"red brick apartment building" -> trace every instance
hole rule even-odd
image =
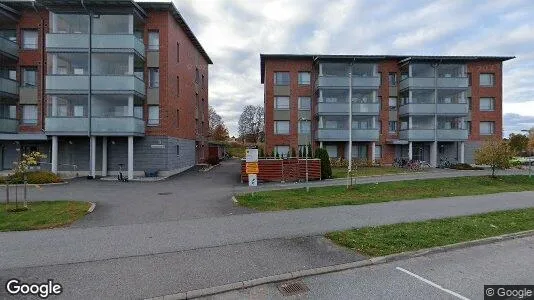
[[[176,7],[171,2],[138,2],[131,0],[38,0],[36,1],[0,1],[0,169],[11,169],[22,153],[38,150],[48,155],[50,169],[54,172],[73,172],[94,176],[114,175],[121,167],[131,178],[148,169],[160,170],[160,175],[170,175],[187,169],[207,158],[208,106],[208,65],[213,63]]]
[[[293,147],[297,152],[308,144],[326,149],[331,157],[347,158],[349,146],[349,109],[352,110],[352,155],[354,159],[379,160],[386,164],[392,164],[395,158],[415,159],[427,161],[434,167],[445,161],[473,163],[475,150],[483,140],[492,137],[502,137],[502,63],[514,57],[445,56],[345,55],[307,55],[261,54],[261,82],[264,86],[266,151],[287,154]],[[352,99],[350,108],[348,98]]]

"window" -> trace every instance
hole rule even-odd
[[[22,71],[22,77],[23,75],[22,82],[22,86],[27,87],[34,87],[36,86],[37,74],[37,69],[35,68],[23,68]]]
[[[397,80],[396,73],[389,73],[388,77],[389,85],[390,86],[396,86]]]
[[[159,106],[155,105],[156,106],[149,106],[148,109],[148,125],[153,125],[151,126],[158,125],[159,125]]]
[[[179,98],[180,94],[180,79],[178,75],[176,79],[177,81],[177,95]]]
[[[472,97],[467,97],[469,111],[472,111]]]
[[[338,156],[338,150],[337,145],[326,145],[325,148],[326,149],[329,156],[329,157],[333,158],[337,158]]]
[[[493,86],[494,84],[494,74],[485,73],[481,73],[483,74],[480,74],[480,86]]]
[[[148,68],[149,74],[149,88],[159,88],[159,68]]]
[[[16,119],[16,107],[17,106],[13,105],[0,104],[0,118],[3,119]]]
[[[311,80],[311,76],[310,72],[299,72],[298,75],[298,84],[301,85],[309,85]]]
[[[177,62],[180,62],[180,45],[177,41]]]
[[[274,149],[275,156],[277,154],[282,157],[287,157],[290,151],[289,146],[275,146]]]
[[[34,29],[30,29],[26,30],[23,30],[22,33],[23,49],[37,49],[38,47],[38,31]]]
[[[159,50],[159,31],[149,31],[148,34],[148,50]]]
[[[136,118],[143,119],[143,106],[134,106],[134,117]]]
[[[481,98],[480,99],[480,111],[494,111],[495,109],[495,99],[490,97],[483,97]]]
[[[298,109],[301,110],[311,110],[311,98],[309,97],[299,97],[298,100]]]
[[[274,124],[274,133],[277,134],[285,134],[283,135],[289,134],[289,121],[275,121]]]
[[[301,134],[309,134],[311,131],[311,121],[307,120],[302,120],[304,121],[299,121],[298,126],[298,133]]]
[[[274,108],[278,110],[289,110],[289,97],[275,97],[274,102]]]
[[[390,111],[394,111],[397,110],[397,98],[395,97],[390,97],[389,100],[389,109]]]
[[[73,113],[74,117],[83,117],[85,116],[85,112],[84,114],[85,107],[82,105],[75,105],[73,109]]]
[[[483,121],[485,122],[480,122],[480,135],[491,135],[495,133],[495,122],[491,121]]]
[[[290,73],[288,72],[275,72],[274,75],[274,84],[277,85],[289,85],[290,83]]]
[[[472,86],[472,75],[471,73],[467,73],[468,81],[468,86]]]
[[[382,146],[380,145],[376,145],[375,148],[375,155],[374,159],[381,159],[382,157]]]
[[[298,153],[299,157],[310,157],[312,156],[312,152],[311,145],[298,145]]]
[[[472,125],[471,121],[466,121],[466,128],[468,132],[469,137],[471,135],[471,131]]]
[[[37,112],[37,106],[35,105],[22,105],[22,123],[25,124],[37,124],[38,113]]]
[[[388,125],[389,127],[389,133],[396,133],[397,129],[397,121],[389,121]]]
[[[180,146],[178,145],[176,145],[176,155],[179,156],[180,156]]]

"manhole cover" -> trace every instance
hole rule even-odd
[[[170,195],[173,193],[171,192],[162,192],[158,193],[158,195]]]
[[[305,293],[309,291],[309,288],[301,281],[293,281],[291,282],[284,282],[279,284],[278,287],[279,290],[283,296],[290,296]]]

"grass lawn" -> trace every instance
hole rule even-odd
[[[0,203],[0,231],[20,231],[60,227],[69,225],[75,221],[81,218],[86,214],[91,204],[87,202],[69,201],[44,201],[40,202],[28,202],[29,209],[25,211],[15,212],[10,212],[6,211],[6,203]],[[15,205],[10,203],[8,209],[15,208]],[[21,202],[18,207],[22,207]]]
[[[534,208],[524,209],[489,213],[477,215],[425,221],[421,222],[397,224],[328,233],[326,237],[330,239],[337,244],[351,249],[368,256],[380,256],[407,251],[411,251],[456,243],[534,229]]]
[[[273,211],[342,205],[355,205],[402,200],[469,195],[491,194],[492,193],[534,190],[534,179],[527,176],[517,175],[519,176],[501,176],[497,178],[492,178],[488,176],[435,179],[415,180],[356,185],[351,189],[347,190],[345,186],[338,186],[311,188],[308,194],[303,188],[298,189],[258,192],[237,196],[238,203],[243,206],[263,211]]]
[[[403,168],[399,168],[388,166],[384,166],[382,167],[357,167],[353,172],[353,176],[356,177],[379,175],[391,174],[404,173],[408,172],[408,170]],[[332,168],[332,174],[333,178],[347,178],[347,168],[343,167]]]

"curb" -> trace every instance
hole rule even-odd
[[[502,241],[531,236],[534,236],[534,230],[526,231],[508,234],[476,240],[441,246],[413,251],[409,251],[385,256],[375,257],[359,261],[348,263],[308,269],[253,279],[207,288],[200,289],[174,294],[144,299],[147,300],[170,300],[191,299],[250,287],[304,277],[323,274],[368,266],[381,264],[405,259],[412,258],[459,249]]]
[[[87,211],[87,213],[92,213],[94,210],[96,206],[96,203],[94,202],[88,202],[91,204]]]
[[[64,185],[70,183],[67,181],[62,181],[64,182],[54,183],[36,184],[27,184],[27,186],[32,187],[49,186],[60,185]],[[22,187],[25,185],[23,184],[9,184],[10,187]],[[0,184],[0,187],[5,187],[8,185],[4,184]]]

